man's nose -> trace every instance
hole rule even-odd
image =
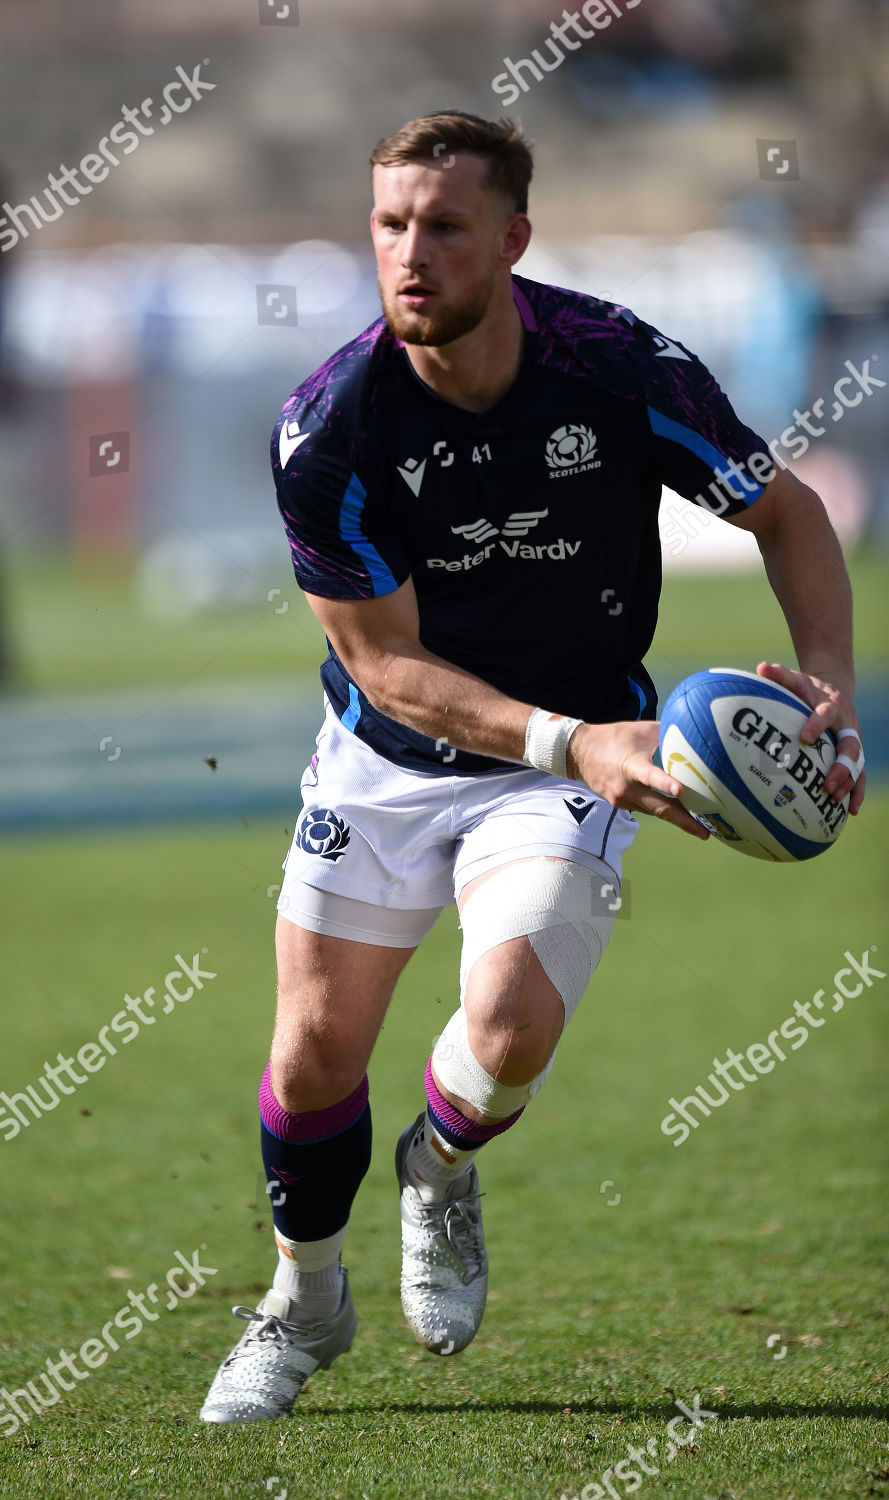
[[[415,270],[428,263],[428,243],[425,235],[418,225],[410,225],[406,228],[401,245],[401,260],[406,269]]]

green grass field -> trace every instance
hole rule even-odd
[[[63,558],[22,557],[3,579],[16,672],[23,687],[46,692],[74,688],[132,687],[139,685],[314,674],[323,651],[323,633],[288,573],[285,547],[281,572],[261,582],[278,587],[281,595],[251,607],[210,611],[184,621],[145,615],[134,602],[131,582],[118,571],[74,571]],[[777,655],[792,660],[787,629],[763,573],[666,577],[657,634],[650,662],[669,680],[672,666],[728,660],[737,665]],[[877,549],[862,549],[849,561],[856,601],[856,652],[860,669],[887,668],[886,600],[889,589],[889,558]]]
[[[269,1215],[259,1191],[255,1088],[266,1054],[273,1008],[272,902],[265,896],[286,841],[282,827],[227,826],[7,843],[0,856],[6,932],[0,961],[8,1011],[1,1084],[10,1094],[37,1080],[45,1062],[93,1040],[130,995],[160,984],[177,951],[218,974],[200,993],[141,1032],[70,1097],[0,1147],[4,1215],[1,1384],[10,1392],[102,1330],[127,1297],[163,1280],[178,1251],[215,1271],[202,1290],[152,1322],[47,1411],[0,1442],[0,1494],[21,1497],[252,1497],[554,1500],[603,1479],[620,1495],[633,1492],[612,1474],[632,1445],[652,1442],[640,1494],[716,1500],[790,1500],[887,1494],[886,1085],[883,1059],[889,981],[875,981],[774,1071],[732,1098],[677,1149],[659,1130],[669,1096],[688,1094],[730,1045],[744,1051],[819,989],[830,989],[845,950],[888,958],[886,887],[877,883],[889,840],[889,795],[880,794],[827,858],[796,869],[764,866],[646,824],[629,859],[630,903],[546,1088],[515,1129],[480,1158],[493,1286],[477,1342],[451,1362],[422,1353],[402,1322],[398,1297],[399,1227],[392,1153],[396,1134],[422,1103],[422,1064],[456,998],[457,924],[448,912],[405,972],[371,1065],[376,1157],[356,1205],[347,1255],[361,1326],[351,1353],[309,1383],[291,1420],[233,1430],[204,1428],[196,1414],[217,1364],[241,1329],[228,1308],[263,1294],[274,1262]],[[669,1462],[667,1422],[695,1397],[718,1416]]]
[[[0,1495],[42,1500],[280,1496],[293,1500],[545,1500],[602,1494],[760,1500],[889,1495],[887,1217],[885,1042],[889,979],[872,983],[769,1074],[735,1095],[678,1148],[659,1129],[671,1096],[687,1096],[727,1051],[763,1041],[802,1002],[832,985],[846,950],[887,970],[889,795],[884,781],[829,856],[796,869],[765,866],[646,822],[627,861],[628,893],[609,952],[562,1045],[553,1078],[516,1128],[480,1156],[492,1281],[480,1337],[462,1357],[440,1361],[414,1345],[398,1306],[399,1220],[392,1156],[396,1135],[421,1106],[424,1058],[457,1000],[457,921],[447,912],[404,974],[370,1067],[377,1147],[345,1248],[361,1325],[352,1352],[309,1383],[292,1420],[235,1430],[204,1428],[196,1415],[217,1365],[243,1327],[228,1310],[263,1295],[274,1263],[269,1209],[261,1188],[255,1096],[273,1018],[273,886],[296,808],[273,825],[226,822],[6,840],[0,848],[4,916],[0,968],[6,1011],[0,1089],[14,1094],[98,1036],[124,1004],[195,953],[217,976],[190,1000],[146,1026],[56,1108],[0,1143],[0,1180],[5,1228],[0,1245],[0,1387],[11,1393],[100,1332],[126,1303],[198,1250],[205,1286],[146,1324],[55,1404],[14,1431],[0,1389]],[[44,560],[20,565],[8,581],[19,687],[36,692],[244,680],[262,675],[299,686],[318,661],[321,634],[292,590],[289,610],[224,611],[175,625],[140,618],[124,581],[80,577]],[[762,578],[668,580],[653,668],[667,682],[694,663],[787,655],[786,632]],[[860,663],[876,684],[885,670],[886,560],[865,553],[854,561]],[[671,1461],[668,1423],[696,1398],[716,1415]],[[630,1482],[629,1446],[650,1443],[640,1486]]]

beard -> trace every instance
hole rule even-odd
[[[492,270],[457,303],[451,303],[429,313],[407,309],[399,303],[397,295],[387,297],[378,277],[378,285],[383,312],[390,332],[406,344],[436,347],[447,345],[475,329],[485,316],[491,301],[494,276]]]

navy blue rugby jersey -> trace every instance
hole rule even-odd
[[[323,364],[288,397],[273,434],[272,466],[298,584],[310,594],[353,600],[384,596],[412,577],[418,601],[422,645],[512,697],[593,723],[655,717],[657,696],[643,662],[656,626],[662,569],[657,517],[662,484],[725,515],[743,510],[764,488],[745,465],[750,455],[768,452],[765,441],[741,423],[711,374],[693,354],[622,309],[590,296],[513,276],[513,290],[525,329],[520,373],[502,399],[481,415],[442,400],[420,379],[382,317]],[[320,672],[325,691],[345,726],[388,759],[414,768],[447,774],[501,772],[516,765],[444,746],[374,710],[331,647]]]

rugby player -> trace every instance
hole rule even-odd
[[[488,1275],[475,1155],[515,1125],[551,1070],[557,1041],[587,987],[611,932],[624,854],[638,829],[634,813],[650,814],[699,839],[708,836],[675,799],[681,786],[653,762],[658,740],[655,690],[643,663],[655,630],[660,584],[658,505],[663,483],[754,534],[792,635],[799,670],[761,662],[760,674],[799,693],[813,709],[804,738],[834,728],[841,753],[824,786],[857,813],[865,788],[853,698],[850,588],[839,546],[818,497],[786,470],[774,470],[765,442],[742,424],[707,369],[685,348],[614,305],[512,274],[529,242],[530,149],[517,126],[450,110],[410,122],[373,151],[371,227],[384,315],[305,380],[285,403],[272,442],[273,471],[297,580],[327,635],[324,722],[302,784],[303,806],[286,863],[277,923],[278,1003],[272,1050],[259,1090],[263,1163],[272,1192],[279,1259],[272,1287],[256,1308],[235,1308],[249,1326],[217,1374],[200,1415],[216,1423],[286,1415],[307,1377],[350,1346],[357,1322],[341,1254],[351,1206],[372,1154],[367,1064],[399,974],[446,904],[457,900],[463,932],[459,1000],[426,1065],[424,1107],[396,1144],[403,1241],[402,1308],[418,1342],[444,1356],[466,1348],[482,1321]]]

